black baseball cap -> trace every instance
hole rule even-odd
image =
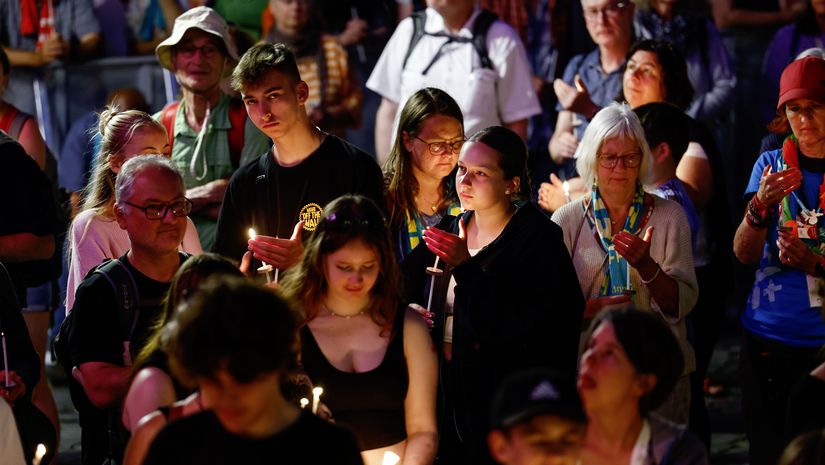
[[[587,421],[573,378],[548,369],[542,368],[535,368],[515,373],[509,377],[502,383],[493,399],[491,414],[491,428],[496,429],[508,429],[517,424],[526,422],[539,415],[551,415],[583,423]]]

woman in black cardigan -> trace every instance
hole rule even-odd
[[[575,372],[584,301],[571,260],[562,241],[561,230],[532,204],[519,201],[531,191],[526,170],[527,151],[523,142],[514,132],[502,127],[490,127],[473,135],[463,147],[458,164],[456,187],[465,213],[459,217],[446,217],[437,228],[428,228],[424,234],[427,247],[419,247],[402,263],[408,300],[423,307],[429,303],[431,277],[424,270],[437,262],[447,264],[435,279],[428,316],[433,319],[433,336],[440,350],[442,395],[440,456],[449,463],[493,463],[486,451],[485,440],[488,429],[487,411],[498,383],[510,373],[529,367],[549,367],[573,376]]]

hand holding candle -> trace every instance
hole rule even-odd
[[[274,269],[271,265],[262,262],[262,264],[257,270],[258,274],[265,273],[267,281],[267,284],[271,284],[272,280],[270,276],[270,272]],[[249,228],[248,233],[249,239],[254,241],[257,237],[257,234],[254,228]],[[278,273],[276,268],[275,282],[277,283],[278,279]]]

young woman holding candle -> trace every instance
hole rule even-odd
[[[565,243],[572,256],[579,282],[587,300],[584,318],[591,319],[608,306],[634,304],[639,310],[656,313],[668,323],[678,337],[685,355],[685,369],[671,398],[663,404],[661,413],[673,421],[684,424],[688,420],[690,397],[688,376],[695,368],[694,352],[687,340],[684,318],[693,307],[698,297],[698,290],[693,263],[690,229],[683,209],[678,203],[646,194],[643,187],[650,181],[651,154],[639,121],[628,105],[614,104],[598,112],[584,133],[577,160],[577,170],[591,191],[581,199],[568,203],[554,213],[553,220],[562,227]]]
[[[445,391],[440,456],[453,463],[491,463],[485,442],[488,425],[487,409],[500,382],[509,374],[529,367],[542,366],[552,368],[572,376],[575,372],[579,333],[584,303],[572,263],[562,240],[561,230],[530,202],[524,202],[530,191],[526,170],[527,148],[519,136],[504,127],[489,127],[471,136],[461,149],[456,177],[456,188],[465,214],[447,217],[436,227],[429,228],[423,233],[426,246],[415,249],[403,263],[409,300],[425,306],[432,287],[433,336],[442,356],[441,378]],[[434,279],[425,270],[436,262],[447,264],[442,273]]]
[[[343,196],[323,208],[323,216],[306,246],[301,262],[286,273],[281,283],[284,294],[294,299],[304,311],[305,324],[301,330],[301,363],[314,385],[324,388],[323,402],[330,410],[337,424],[346,427],[356,435],[366,465],[380,465],[386,451],[397,454],[405,465],[433,463],[438,442],[435,412],[437,365],[434,351],[424,322],[416,312],[400,310],[399,287],[400,278],[384,215],[374,202],[362,196]]]

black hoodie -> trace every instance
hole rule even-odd
[[[436,279],[432,309],[435,314],[433,336],[440,352],[443,338],[444,307],[451,274],[456,279],[451,362],[442,364],[441,379],[444,384],[446,410],[442,412],[442,426],[454,424],[466,450],[472,455],[486,449],[484,443],[489,425],[488,412],[496,388],[507,375],[526,368],[540,366],[554,369],[571,377],[575,376],[584,300],[571,259],[563,242],[561,229],[531,203],[526,203],[517,210],[498,238],[465,262]],[[402,264],[408,301],[426,306],[430,279],[424,268],[432,266],[435,256],[423,245],[416,248]],[[458,217],[445,217],[438,228],[454,233],[458,233]],[[473,212],[462,214],[467,225]]]

